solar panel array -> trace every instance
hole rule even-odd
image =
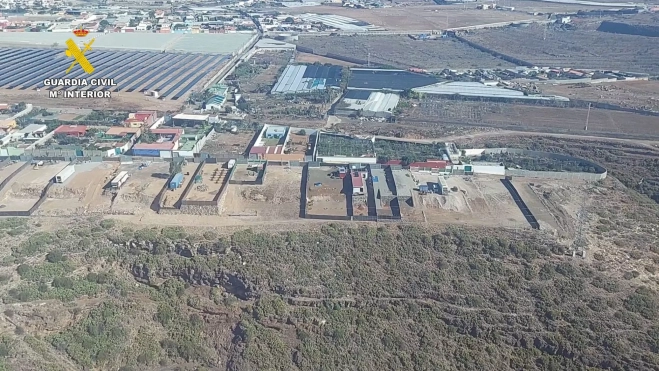
[[[116,92],[148,91],[153,90],[159,91],[161,99],[178,100],[204,78],[211,78],[210,74],[228,60],[227,56],[203,54],[169,54],[150,52],[90,51],[84,54],[96,71],[88,76],[80,67],[75,67],[66,75],[65,71],[73,60],[66,57],[64,50],[46,49],[0,48],[0,88],[24,90],[42,88],[44,80],[65,78],[70,79],[113,79],[117,86],[111,87],[86,86],[82,87],[71,87],[66,90],[110,90]],[[59,87],[47,87],[49,91]]]

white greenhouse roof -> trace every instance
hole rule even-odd
[[[482,97],[516,99],[541,100],[550,100],[569,101],[569,98],[558,96],[534,95],[526,95],[521,91],[503,88],[495,86],[487,86],[479,82],[444,82],[412,89],[413,91],[426,94],[447,95],[456,95]]]

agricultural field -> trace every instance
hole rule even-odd
[[[538,86],[543,94],[556,95],[560,95],[573,99],[577,99],[593,101],[617,105],[623,107],[640,110],[653,111],[659,111],[659,99],[656,94],[659,90],[659,81],[627,81],[627,82],[592,84],[560,84],[556,85],[548,84],[539,84]]]
[[[353,157],[372,156],[374,153],[373,144],[370,140],[366,139],[352,138],[339,135],[321,134],[319,137],[317,147],[317,152],[318,156],[338,156]]]
[[[169,163],[165,162],[152,162],[145,168],[138,170],[140,164],[136,163],[122,165],[118,171],[128,171],[130,175],[128,180],[119,191],[112,204],[111,213],[122,214],[135,214],[145,210],[149,210],[154,200],[165,184],[169,176]]]
[[[227,83],[237,86],[241,89],[241,93],[246,102],[242,109],[250,114],[250,118],[256,120],[268,120],[268,123],[290,125],[292,121],[298,124],[312,123],[312,127],[317,127],[322,120],[329,106],[330,99],[324,102],[298,97],[294,99],[269,95],[269,93],[279,77],[294,55],[289,51],[268,51],[255,54],[249,61],[238,66],[232,75],[227,78]]]
[[[452,124],[475,126],[522,131],[537,131],[551,133],[602,135],[606,134],[612,137],[653,138],[659,138],[657,131],[657,117],[627,112],[592,108],[588,116],[588,108],[571,108],[549,107],[538,105],[528,105],[442,100],[427,100],[422,102],[416,107],[411,108],[397,121],[402,124],[411,124],[417,122],[424,124],[432,120]],[[588,131],[584,131],[588,117]]]
[[[256,217],[260,220],[271,220],[294,219],[299,218],[300,202],[300,188],[302,171],[302,167],[269,166],[263,185],[241,185],[229,184],[227,191],[221,204],[222,210],[220,215],[229,217],[233,216]]]
[[[451,6],[422,5],[414,4],[415,5],[373,9],[360,9],[332,6],[314,6],[312,12],[316,14],[332,14],[356,19],[388,30],[405,31],[428,30],[438,30],[442,29],[513,21],[518,20],[537,19],[542,18],[519,12],[487,11],[477,10],[475,4],[469,5],[466,9],[464,5]],[[287,8],[287,12],[292,14],[301,13],[308,13],[310,9],[303,7]]]
[[[455,39],[451,38],[432,40],[413,40],[407,36],[403,35],[369,36],[338,36],[324,37],[300,35],[297,45],[313,49],[314,53],[321,54],[331,53],[365,60],[369,60],[374,63],[401,68],[415,67],[429,69],[454,68],[458,69],[479,68],[506,68],[514,65],[473,48]]]
[[[37,212],[40,215],[51,215],[55,216],[72,215],[79,215],[85,213],[104,213],[108,212],[111,206],[111,195],[103,192],[119,168],[118,163],[89,162],[75,165],[75,173],[63,183],[54,184],[48,191],[48,198],[39,208]]]
[[[557,26],[544,26],[535,24],[524,27],[512,27],[471,31],[463,35],[468,40],[487,47],[493,50],[531,63],[536,66],[563,67],[590,69],[620,70],[655,74],[659,73],[659,38],[598,32],[596,30],[600,23],[601,19],[575,19],[572,24],[573,30]]]
[[[307,186],[307,214],[316,215],[347,216],[347,201],[344,186],[348,182],[333,176],[336,172],[336,168],[330,167],[322,167],[320,168],[309,168],[309,176]]]
[[[391,160],[405,159],[405,162],[409,163],[419,161],[425,161],[429,159],[434,159],[441,158],[441,153],[440,151],[443,146],[431,144],[416,143],[410,142],[390,140],[380,140],[376,139],[374,146],[378,158],[382,163]]]
[[[27,211],[38,201],[46,185],[50,182],[52,178],[68,165],[68,162],[63,162],[53,163],[45,162],[44,166],[35,167],[29,166],[25,168],[10,181],[0,193],[0,210],[5,211]]]

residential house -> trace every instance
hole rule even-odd
[[[63,135],[75,137],[79,138],[84,137],[87,131],[87,126],[83,125],[62,125],[54,130],[54,135]]]
[[[128,118],[124,122],[124,127],[136,128],[145,127],[151,127],[157,120],[157,111],[139,111],[135,113],[130,113]]]
[[[288,128],[283,126],[268,126],[265,133],[265,137],[269,139],[279,139],[285,136],[286,132]]]
[[[352,188],[353,186],[352,193],[354,195],[363,195],[366,193],[365,190],[364,178],[361,173],[356,171],[357,172],[353,172],[351,177],[352,183]]]

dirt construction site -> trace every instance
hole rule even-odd
[[[511,227],[529,227],[527,221],[498,177],[480,176],[451,176],[446,179],[450,192],[446,195],[430,193],[425,195],[415,194],[414,199],[415,209],[422,213],[428,223],[441,222],[450,222],[481,225],[507,225]],[[414,173],[414,178],[421,184],[437,182],[437,175]]]
[[[213,201],[221,189],[224,184],[228,181],[229,171],[223,164],[225,163],[215,164],[205,163],[201,171],[201,182],[194,184],[185,199],[192,201]]]
[[[122,214],[133,214],[145,210],[149,210],[151,204],[163,187],[169,176],[169,163],[165,162],[153,162],[141,170],[138,169],[141,164],[136,163],[132,164],[122,164],[118,171],[127,171],[130,175],[129,179],[121,188],[114,199],[111,209],[111,213]]]
[[[21,170],[5,187],[0,194],[0,199],[1,211],[27,211],[38,201],[44,189],[54,176],[67,166],[68,162],[63,162],[53,163],[45,162],[43,166],[29,166]],[[15,167],[15,171],[25,163],[21,163],[17,164],[9,165]],[[12,169],[3,169],[2,173],[3,175]]]
[[[307,214],[315,215],[347,216],[346,197],[344,190],[344,180],[334,176],[336,169],[332,167],[321,167],[319,168],[309,168],[309,175],[307,185]]]
[[[111,199],[110,195],[104,192],[107,185],[112,179],[113,174],[116,172],[119,164],[92,162],[75,165],[75,173],[71,176],[63,183],[56,183],[48,190],[48,197],[44,203],[40,206],[37,212],[40,215],[48,215],[52,216],[61,215],[78,215],[86,212],[97,213],[104,213],[109,211],[111,204]]]
[[[263,185],[243,185],[229,184],[221,205],[221,216],[235,216],[256,217],[260,219],[276,220],[287,219],[295,219],[299,217],[300,201],[300,188],[302,171],[301,167],[268,166]]]

